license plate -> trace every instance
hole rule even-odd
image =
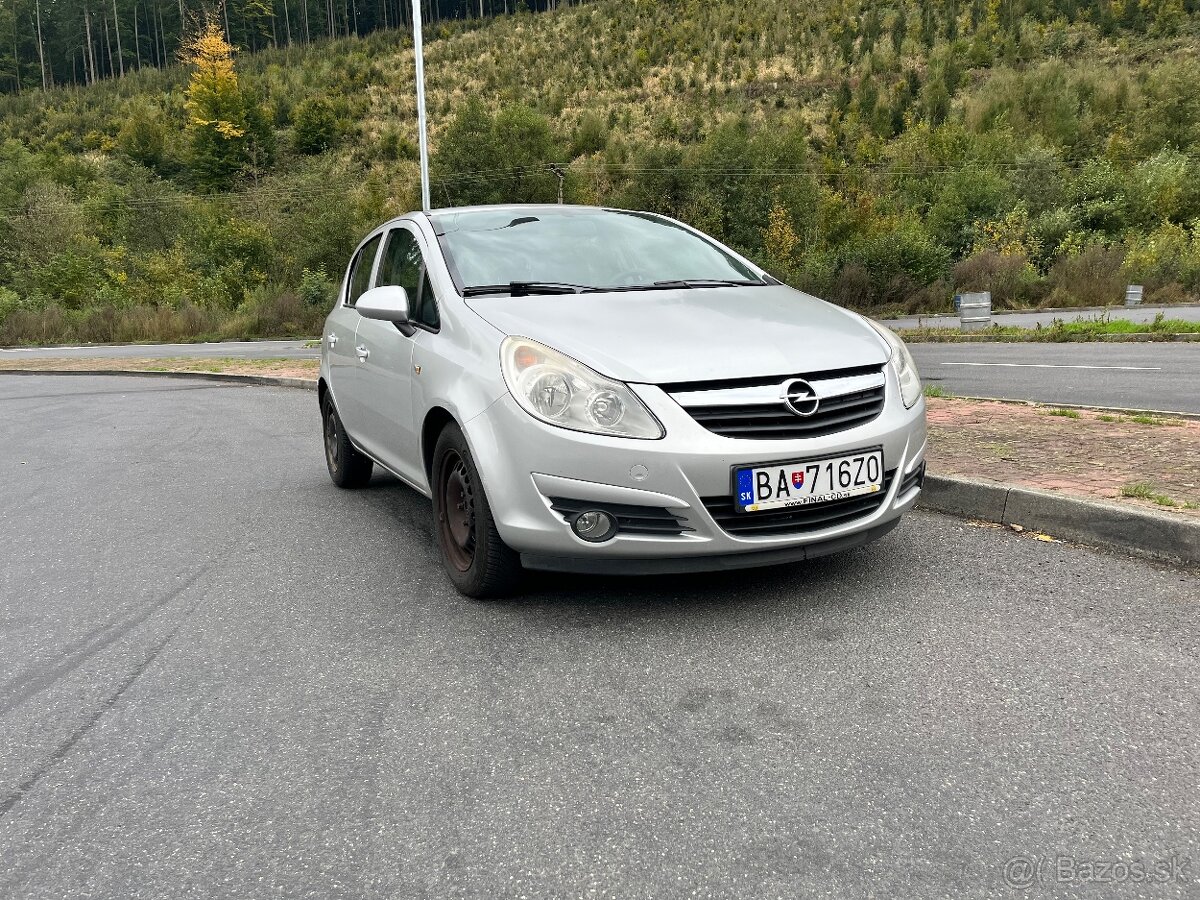
[[[739,512],[754,512],[835,501],[878,492],[883,488],[883,455],[881,450],[868,450],[845,455],[738,469],[734,472],[735,506]]]

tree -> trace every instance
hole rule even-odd
[[[252,166],[257,174],[269,162],[270,148],[262,146],[266,122],[253,99],[244,94],[239,85],[233,62],[233,49],[225,40],[221,25],[211,17],[198,32],[185,42],[181,55],[184,62],[194,67],[186,94],[187,129],[189,136],[190,161],[193,177],[200,186],[211,189],[227,187],[237,175]]]
[[[330,149],[337,140],[339,129],[338,121],[332,105],[323,97],[313,97],[302,102],[297,106],[293,117],[294,121],[293,144],[297,152],[308,155],[315,155]]]

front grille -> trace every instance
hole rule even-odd
[[[847,430],[870,422],[882,412],[885,400],[885,385],[822,400],[816,413],[807,417],[796,416],[782,401],[734,406],[707,406],[685,407],[686,411],[700,424],[713,433],[732,438],[781,440],[819,437]]]
[[[732,496],[702,498],[703,505],[719,526],[729,535],[770,536],[811,532],[843,525],[872,514],[882,506],[888,494],[895,474],[895,470],[886,471],[882,490],[872,494],[807,506],[800,506],[765,512],[737,513]]]
[[[564,520],[570,523],[581,513],[590,510],[601,510],[615,517],[619,534],[679,535],[696,530],[685,524],[686,520],[673,514],[666,509],[655,507],[586,501],[564,498],[550,497],[552,510],[563,516]]]

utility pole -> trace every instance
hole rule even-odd
[[[413,5],[414,44],[420,159],[422,198],[422,208],[424,212],[429,212],[431,208],[425,92],[422,29],[422,20],[419,0],[414,0]]]

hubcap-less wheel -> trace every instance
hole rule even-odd
[[[336,422],[331,405],[326,407],[324,422],[324,444],[328,463],[331,470],[337,470],[339,459],[339,445]]]
[[[339,487],[348,489],[361,488],[369,482],[373,468],[373,462],[357,452],[350,442],[331,398],[325,397],[322,403],[322,432],[324,451],[330,476],[333,482]]]
[[[475,552],[475,517],[473,489],[470,474],[464,461],[457,452],[450,451],[442,468],[443,476],[441,488],[442,498],[442,510],[440,519],[443,541],[450,562],[461,572],[465,572],[470,568]]]

